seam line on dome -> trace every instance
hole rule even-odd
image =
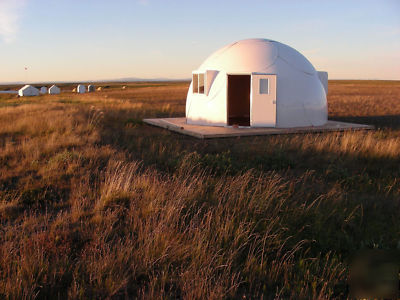
[[[278,53],[278,57],[280,58],[286,63],[290,66],[297,70],[298,71],[299,71],[311,76],[314,75],[315,75],[316,70],[314,73],[311,73],[300,69],[295,66],[289,62],[281,56],[279,55],[279,51]]]
[[[230,45],[226,47],[226,49],[216,55],[218,56],[214,57],[217,58],[227,51],[229,49],[238,43],[239,42],[235,42]]]
[[[273,62],[265,67],[264,68],[265,71],[271,67],[276,64],[277,58],[278,60],[279,55],[278,55],[274,58]]]
[[[273,61],[268,65],[264,67],[265,72],[268,68],[269,68],[276,64],[276,62],[279,56],[279,48],[275,45],[272,46],[276,49],[276,54],[277,52],[276,56],[275,56]],[[275,41],[271,41],[269,40],[266,42],[271,43],[269,42],[273,43],[277,43]]]

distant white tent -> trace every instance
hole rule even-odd
[[[47,91],[47,87],[44,86],[40,88],[40,94],[46,94],[48,90]]]
[[[93,85],[88,85],[87,90],[89,92],[94,92],[95,90],[95,86]]]
[[[39,94],[39,90],[36,88],[30,85],[25,85],[25,86],[21,88],[18,92],[18,95],[21,96],[38,96]]]
[[[48,93],[51,94],[60,94],[60,88],[59,88],[55,85],[53,85],[49,88]]]
[[[85,93],[86,91],[86,87],[83,85],[78,85],[77,88],[77,93]]]

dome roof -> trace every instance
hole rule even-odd
[[[276,41],[265,39],[246,39],[228,45],[215,52],[205,60],[198,70],[217,70],[234,73],[249,72],[267,72],[277,61],[284,62],[294,69],[310,75],[315,75],[316,71],[312,64],[300,53],[296,50],[286,45]]]

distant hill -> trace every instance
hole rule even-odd
[[[127,78],[123,78],[111,80],[102,80],[97,82],[127,82],[146,81],[156,81],[154,82],[161,81],[188,81],[191,79],[189,78],[176,79],[164,78],[141,78],[133,77],[129,77]]]
[[[114,82],[136,82],[140,81],[145,82],[149,82],[170,81],[188,81],[191,79],[189,78],[176,79],[164,78],[147,78],[129,77],[125,77],[127,78],[112,79],[92,80],[70,81],[39,81],[29,82],[29,84],[34,84],[32,85],[41,84],[50,84],[71,83],[93,83]],[[11,82],[0,82],[0,85],[24,85],[27,83],[20,81],[15,81]]]

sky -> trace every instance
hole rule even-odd
[[[0,0],[0,82],[92,81],[133,77],[144,78],[162,78],[179,79],[190,78],[191,74],[210,54],[229,43],[246,38],[267,38],[284,43],[294,48],[307,57],[317,70],[328,71],[330,79],[400,79],[400,0],[273,0],[201,0],[48,0]]]

